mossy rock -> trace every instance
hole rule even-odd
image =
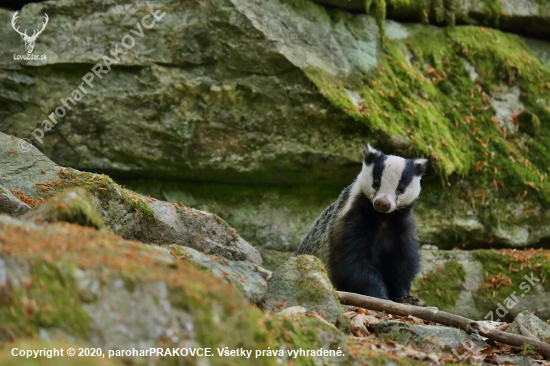
[[[350,328],[349,320],[343,314],[343,310],[338,299],[321,261],[316,257],[308,255],[301,255],[289,259],[282,265],[276,269],[272,277],[268,282],[268,289],[263,307],[266,311],[276,311],[287,307],[300,306],[304,307],[308,312],[313,311],[324,317],[329,322],[349,333]]]
[[[477,320],[512,321],[516,315],[525,310],[533,312],[543,320],[550,319],[550,313],[544,305],[550,301],[550,288],[546,279],[550,274],[548,262],[550,251],[541,249],[507,250],[501,250],[446,251],[438,250],[422,250],[423,259],[421,272],[412,285],[412,294],[420,299],[425,306],[432,306]]]
[[[423,303],[427,306],[435,306],[443,308],[449,308],[455,305],[463,288],[461,285],[465,280],[465,270],[462,264],[452,261],[448,261],[442,266],[438,265],[430,272],[421,277],[417,282],[426,290],[420,291],[415,295],[422,297]]]
[[[274,271],[282,265],[291,258],[294,254],[294,252],[283,252],[275,250],[267,249],[263,249],[259,248],[260,252],[264,261],[263,263],[263,267],[271,271]]]
[[[550,342],[550,324],[546,323],[532,313],[527,311],[523,311],[517,315],[511,325],[507,328],[506,332],[514,334],[518,334],[526,336],[530,333],[539,340],[546,343]]]
[[[103,221],[100,217],[96,209],[96,198],[83,188],[70,188],[50,198],[35,209],[26,214],[23,218],[38,221],[50,222],[51,223],[61,221],[78,224],[83,226],[87,226],[98,229],[104,229],[105,225]]]
[[[461,329],[450,327],[427,325],[422,325],[407,323],[396,321],[383,321],[373,325],[377,338],[395,341],[400,344],[410,344],[429,349],[440,349],[449,352],[456,349],[465,342],[472,342],[476,351],[482,351],[486,346],[485,341],[477,340]]]

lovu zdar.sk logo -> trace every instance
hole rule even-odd
[[[27,35],[27,29],[23,32],[18,31],[20,27],[16,25],[16,19],[18,19],[18,10],[13,15],[11,24],[14,30],[19,34],[20,34],[25,44],[27,55],[14,55],[14,60],[22,59],[25,60],[45,60],[47,55],[34,55],[32,54],[35,44],[37,38],[44,30],[47,24],[49,19],[46,13],[44,13],[44,21],[40,30],[34,30],[31,36]]]

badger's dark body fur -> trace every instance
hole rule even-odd
[[[412,215],[414,200],[403,207],[399,207],[388,213],[379,212],[373,206],[371,199],[365,194],[354,192],[356,182],[344,189],[337,201],[331,205],[319,216],[306,236],[296,254],[310,254],[319,257],[324,263],[333,284],[337,290],[351,292],[396,301],[407,301],[411,284],[419,270],[420,264],[419,246],[415,238],[415,225]],[[361,179],[361,174],[357,179]]]

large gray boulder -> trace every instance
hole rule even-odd
[[[203,1],[133,2],[131,6],[123,1],[112,2],[71,0],[63,3],[55,2],[27,5],[20,13],[19,22],[39,21],[45,12],[50,15],[49,25],[36,41],[35,53],[45,53],[48,60],[15,62],[12,55],[24,52],[21,37],[8,26],[0,29],[0,80],[6,105],[0,112],[0,131],[29,139],[57,163],[88,171],[104,171],[171,178],[263,183],[300,182],[335,182],[334,165],[346,168],[341,173],[352,175],[349,164],[356,160],[356,147],[363,143],[365,127],[354,123],[319,93],[301,69],[311,63],[335,73],[349,73],[352,64],[360,64],[367,72],[376,66],[377,28],[373,18],[361,17],[356,27],[368,27],[365,39],[357,42],[342,20],[334,23],[322,7],[309,2],[284,4],[279,1],[262,2],[246,0]],[[87,93],[67,112],[49,132],[40,124],[59,106],[66,109],[60,100],[69,97],[95,65],[114,48],[116,43],[120,59],[102,79],[95,75],[92,88],[83,83]],[[165,15],[147,30],[140,22],[152,10]],[[135,46],[128,51],[122,46],[121,39],[127,35],[134,36]],[[0,9],[0,22],[10,24],[13,12]],[[44,133],[41,144],[31,133],[40,127]],[[300,167],[315,163],[315,169],[305,176]],[[134,34],[138,22],[144,32],[143,38]],[[331,34],[332,25],[338,26],[339,34]],[[348,48],[356,48],[354,55],[343,52]],[[33,99],[42,101],[38,108],[34,107]],[[347,134],[346,141],[332,137]],[[82,19],[75,23],[75,15]]]
[[[110,230],[128,240],[138,240],[145,243],[166,244],[180,244],[191,247],[208,254],[213,254],[233,260],[247,260],[261,265],[261,257],[257,250],[241,238],[236,231],[216,215],[179,204],[160,201],[137,194],[120,186],[107,176],[64,168],[54,163],[34,147],[27,153],[11,154],[10,150],[17,150],[20,139],[0,133],[0,185],[7,189],[21,191],[24,196],[32,200],[42,200],[71,187],[82,187],[98,199],[94,203],[101,218]]]

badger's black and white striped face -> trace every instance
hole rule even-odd
[[[407,159],[392,155],[386,155],[368,145],[365,149],[364,154],[364,158],[362,170],[357,181],[362,191],[370,200],[377,211],[384,213],[390,213],[397,209],[408,206],[414,202],[418,197],[421,189],[420,182],[422,176],[425,172],[427,167],[427,160],[422,158],[416,159]]]

